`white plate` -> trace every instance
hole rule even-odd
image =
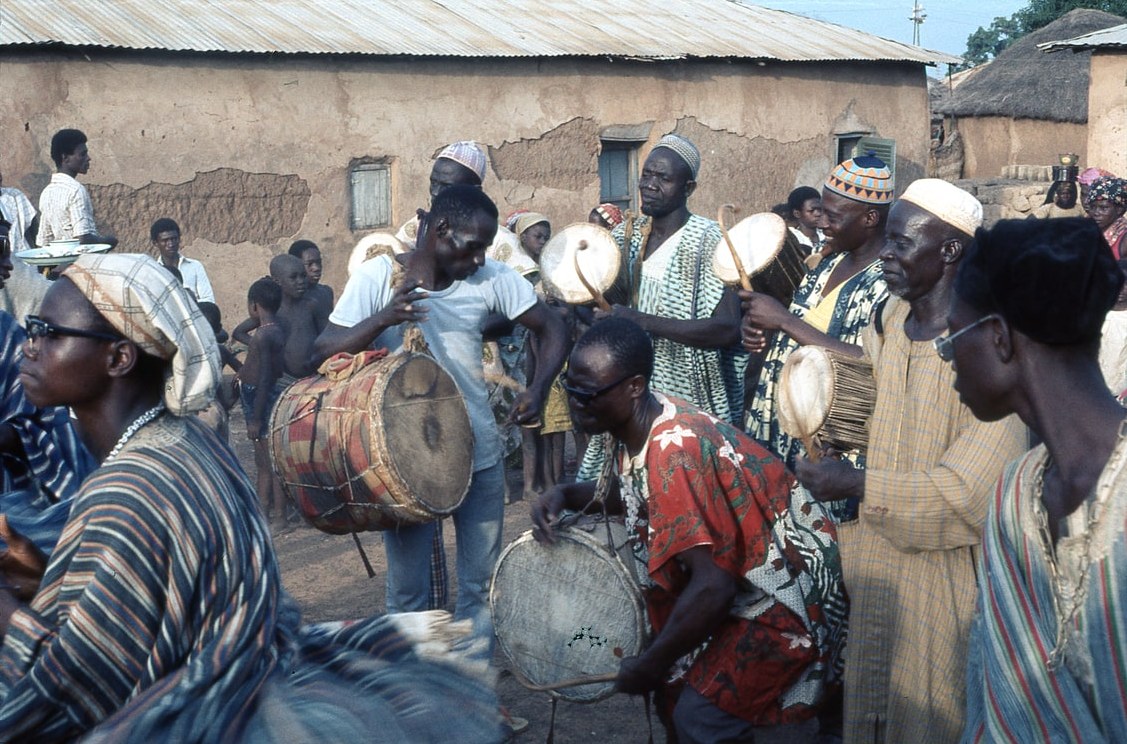
[[[75,261],[81,255],[106,252],[113,247],[109,244],[81,244],[77,246],[68,246],[62,249],[57,248],[52,245],[45,248],[36,248],[15,252],[13,255],[31,265],[38,266],[58,266],[67,265]]]

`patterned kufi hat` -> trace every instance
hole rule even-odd
[[[438,157],[454,161],[464,166],[476,174],[480,181],[484,181],[487,167],[487,161],[486,154],[475,141],[460,141],[449,145],[440,152]]]
[[[1127,206],[1127,180],[1111,177],[1104,177],[1096,180],[1089,187],[1084,203],[1089,206],[1099,199],[1105,199],[1120,206]]]
[[[981,226],[983,217],[983,209],[981,203],[973,196],[964,190],[942,179],[927,178],[917,180],[911,183],[900,198],[901,201],[912,203],[968,236],[973,236],[977,228]]]
[[[653,149],[665,148],[671,150],[683,160],[688,166],[693,180],[697,179],[701,163],[700,152],[692,142],[685,138],[671,133],[662,137]]]
[[[824,186],[831,191],[852,200],[875,205],[890,204],[893,200],[893,180],[890,170],[882,160],[870,154],[847,160],[835,167]]]
[[[194,301],[180,283],[150,256],[139,254],[90,254],[79,257],[62,275],[72,281],[95,308],[116,330],[146,353],[170,362],[165,382],[164,401],[170,412],[179,416],[202,410],[213,401],[220,378],[220,355],[214,332]]]
[[[624,219],[621,209],[616,205],[612,203],[603,203],[594,208],[598,215],[608,223],[610,228],[612,229],[622,223]]]

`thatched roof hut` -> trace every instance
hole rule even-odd
[[[1076,9],[1044,27],[1019,39],[953,91],[952,95],[935,108],[941,113],[963,117],[980,117],[989,116],[1084,124],[1088,116],[1088,91],[1090,50],[1071,54],[1047,54],[1037,48],[1039,44],[1067,39],[1121,24],[1127,19],[1098,10]]]

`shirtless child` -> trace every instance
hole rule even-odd
[[[315,302],[308,295],[306,273],[302,260],[291,255],[283,254],[273,258],[269,265],[271,278],[280,286],[282,293],[281,305],[277,312],[277,320],[285,332],[283,382],[288,383],[311,374],[316,370],[311,362],[312,344],[324,327],[326,321],[319,316]],[[231,334],[236,340],[249,346],[251,341],[250,332],[260,324],[252,317],[241,323]]]
[[[238,373],[241,403],[246,420],[248,438],[253,442],[256,468],[256,487],[262,511],[277,532],[287,527],[283,492],[270,464],[266,435],[269,416],[277,396],[278,384],[283,372],[286,335],[279,323],[277,313],[283,301],[283,292],[275,280],[263,277],[254,282],[248,290],[248,312],[251,318],[257,321],[257,330],[249,339],[248,350],[243,364]]]
[[[311,298],[317,306],[318,318],[323,328],[333,308],[334,302],[334,291],[329,287],[321,283],[323,264],[321,252],[316,244],[308,240],[297,240],[291,244],[288,253],[302,261],[308,282],[307,296]]]

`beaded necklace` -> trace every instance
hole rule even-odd
[[[114,446],[103,461],[103,464],[112,460],[118,455],[129,440],[135,435],[138,430],[161,414],[165,409],[164,403],[162,402],[140,414],[125,430]]]
[[[1089,584],[1089,569],[1096,559],[1091,552],[1093,537],[1107,509],[1107,503],[1111,496],[1111,479],[1100,478],[1093,494],[1081,505],[1087,510],[1087,520],[1083,531],[1082,558],[1075,586],[1071,587],[1060,565],[1061,557],[1058,553],[1058,546],[1054,546],[1043,500],[1045,474],[1052,464],[1052,456],[1046,456],[1044,463],[1037,473],[1034,488],[1033,509],[1045,550],[1053,589],[1052,595],[1057,622],[1056,643],[1049,656],[1047,665],[1050,670],[1058,668],[1063,660],[1070,638],[1072,626],[1084,604]],[[1124,456],[1123,440],[1127,437],[1127,417],[1120,424],[1117,442],[1106,468],[1114,465],[1116,460]]]

